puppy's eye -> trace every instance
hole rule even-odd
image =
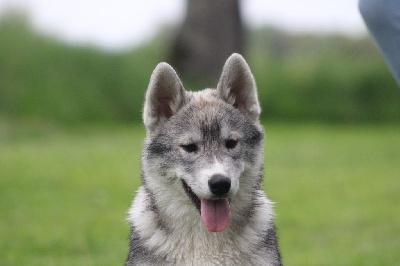
[[[181,145],[182,149],[189,153],[193,153],[198,151],[198,146],[196,144],[192,143],[191,144]]]
[[[226,141],[225,145],[227,149],[232,149],[236,147],[238,143],[238,141],[236,140],[230,139]]]

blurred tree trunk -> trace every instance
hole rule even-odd
[[[188,0],[186,17],[173,45],[170,60],[172,64],[182,76],[199,81],[201,80],[214,81],[219,77],[221,70],[226,59],[234,52],[243,53],[243,46],[244,38],[242,22],[240,14],[239,0]]]

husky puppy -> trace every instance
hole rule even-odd
[[[262,189],[263,141],[264,135],[258,119],[260,111],[255,81],[248,65],[240,54],[232,54],[226,62],[216,89],[207,89],[197,92],[186,91],[173,68],[166,63],[160,63],[153,72],[146,95],[143,117],[147,132],[142,157],[142,185],[139,189],[130,209],[128,220],[131,226],[130,247],[126,265],[282,265],[275,230],[272,203],[267,198]]]

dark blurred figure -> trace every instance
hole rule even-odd
[[[195,81],[203,80],[216,81],[225,61],[232,53],[243,53],[243,29],[240,11],[239,0],[188,0],[186,17],[174,43],[172,50],[170,61],[180,74]]]
[[[400,0],[359,0],[359,8],[363,18],[371,34],[378,45],[393,73],[399,86],[400,86]]]

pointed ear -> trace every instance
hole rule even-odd
[[[228,103],[233,105],[235,107],[244,111],[249,114],[252,119],[257,119],[261,111],[258,100],[256,84],[254,78],[248,65],[244,58],[238,54],[232,54],[227,60],[224,66],[220,79],[218,83],[217,90],[222,98]]]
[[[150,82],[146,93],[146,97],[144,106],[143,117],[144,123],[148,130],[153,130],[159,122],[169,118],[178,110],[182,103],[184,94],[183,86],[175,70],[167,63],[160,63],[154,70],[151,76]]]

